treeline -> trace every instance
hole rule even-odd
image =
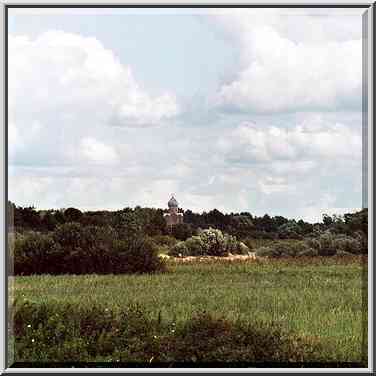
[[[272,217],[267,214],[258,217],[246,212],[225,214],[216,209],[200,214],[190,210],[182,211],[184,216],[184,223],[173,227],[172,234],[177,240],[185,240],[193,235],[197,234],[197,230],[202,229],[215,228],[241,239],[251,238],[256,239],[301,239],[328,231],[339,234],[353,235],[358,232],[362,232],[365,237],[368,233],[368,210],[364,209],[355,213],[349,213],[342,216],[335,215],[331,216],[324,214],[322,222],[313,224],[301,220],[289,219],[282,216],[276,216]],[[54,231],[58,225],[73,222],[79,223],[84,226],[92,225],[102,227],[110,226],[116,229],[121,228],[124,232],[124,227],[122,222],[127,215],[131,215],[136,227],[140,229],[145,236],[170,235],[163,216],[167,210],[137,207],[124,209],[116,211],[89,211],[83,212],[75,208],[68,208],[64,210],[55,210],[39,211],[32,207],[21,207],[9,202],[8,209],[8,216],[10,225],[14,225],[14,230],[19,233],[28,230],[43,232]]]

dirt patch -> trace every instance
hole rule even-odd
[[[204,263],[216,261],[230,262],[247,261],[252,261],[257,259],[255,253],[251,253],[247,255],[231,255],[231,254],[227,256],[197,256],[175,257],[168,257],[169,260],[179,263],[202,262]]]

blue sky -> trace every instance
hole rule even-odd
[[[256,215],[270,214],[316,221],[325,213],[342,213],[359,209],[362,203],[361,190],[361,10],[259,10],[120,10],[17,10],[9,9],[9,198],[19,205],[34,205],[38,208],[59,208],[73,206],[83,209],[115,209],[135,205],[164,207],[171,193],[175,194],[183,208],[200,211],[216,208],[226,212],[249,211]]]

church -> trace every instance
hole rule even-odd
[[[169,212],[164,214],[164,217],[166,221],[167,226],[171,227],[178,224],[183,223],[183,214],[178,212],[178,203],[172,194],[170,201],[169,199],[168,204]]]

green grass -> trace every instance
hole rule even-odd
[[[327,361],[346,362],[360,362],[364,356],[364,329],[366,325],[366,309],[362,297],[367,295],[364,277],[364,266],[360,257],[334,258],[318,258],[313,262],[306,260],[274,260],[259,262],[242,262],[226,263],[222,262],[182,264],[170,263],[168,272],[163,274],[143,275],[30,276],[26,277],[12,277],[10,281],[10,296],[20,301],[25,300],[37,303],[70,303],[82,307],[96,305],[115,311],[133,304],[138,304],[149,319],[156,320],[159,316],[164,321],[181,325],[188,321],[195,313],[204,311],[216,317],[220,317],[235,323],[278,323],[285,330],[298,336],[317,340],[322,346],[323,356]]]

